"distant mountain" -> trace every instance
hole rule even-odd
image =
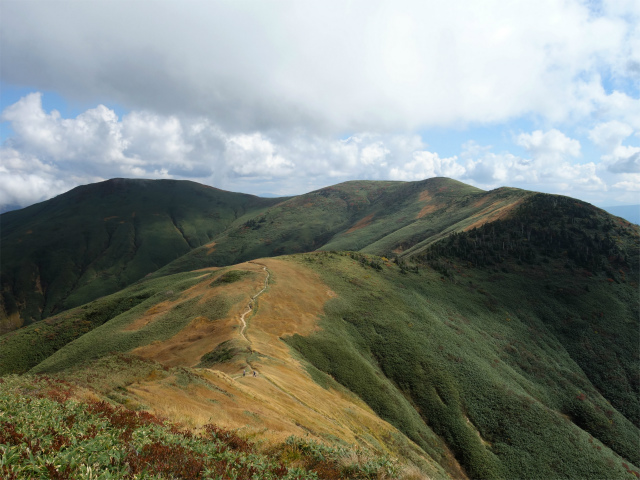
[[[1,215],[0,283],[2,291],[0,299],[0,332],[8,331],[121,289],[193,249],[210,242],[212,238],[243,218],[281,201],[277,199],[264,199],[250,195],[227,192],[188,181],[115,179],[79,187],[50,200]]]
[[[195,249],[159,270],[153,275],[161,275],[191,270],[197,266],[222,266],[262,257],[320,250],[351,250],[390,256],[408,256],[451,232],[463,230],[502,217],[532,193],[523,190],[503,188],[488,192],[448,178],[433,178],[420,182],[352,181],[325,188],[289,199],[270,207],[242,224],[235,225],[215,238],[215,248],[203,247]]]
[[[624,206],[619,206],[601,207],[606,211],[612,214],[623,218],[626,220],[635,224],[640,224],[640,205],[622,205]]]

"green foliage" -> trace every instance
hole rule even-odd
[[[619,409],[611,404],[609,392],[617,392],[629,401],[639,398],[625,389],[634,387],[638,373],[637,346],[633,344],[638,328],[634,288],[625,284],[612,285],[604,278],[580,277],[554,262],[545,264],[560,285],[589,281],[590,293],[576,285],[571,291],[586,293],[576,298],[545,287],[546,283],[533,280],[542,274],[510,263],[509,272],[463,267],[451,261],[449,277],[429,268],[420,268],[420,275],[402,273],[398,265],[383,265],[382,271],[363,269],[358,255],[337,252],[294,257],[315,269],[340,297],[327,303],[321,331],[309,337],[294,336],[286,339],[308,362],[363,398],[382,417],[391,422],[453,473],[453,465],[446,466],[448,449],[472,478],[625,478],[629,470],[638,471],[640,431],[631,421],[634,406]],[[600,371],[612,369],[621,380],[615,385],[608,382],[608,390],[601,391],[594,385],[593,372],[583,368],[601,362]],[[606,306],[606,319],[590,316],[585,329],[567,323],[567,317],[576,320],[599,305]],[[601,356],[616,339],[628,352]],[[611,287],[630,294],[629,301],[619,301],[625,295],[612,296]],[[583,360],[574,354],[579,347]],[[570,327],[574,336],[563,332]]]
[[[273,451],[283,461],[292,460],[304,464],[304,468],[318,474],[319,478],[335,478],[366,479],[375,480],[381,478],[399,478],[400,466],[397,462],[387,457],[378,455],[364,449],[355,449],[343,446],[335,447],[291,436],[284,443]]]
[[[180,292],[196,283],[200,274],[188,273],[145,281],[109,296],[101,298],[84,306],[63,313],[32,325],[23,328],[0,337],[0,375],[11,373],[23,373],[49,358],[56,352],[75,340],[79,340],[84,335],[113,319],[133,318],[160,302],[178,298]],[[106,351],[98,349],[101,354]],[[123,351],[114,347],[113,350]]]
[[[114,407],[105,402],[80,403],[69,399],[74,389],[71,384],[50,377],[11,376],[0,378],[0,473],[4,479],[30,478],[119,479],[125,478],[238,479],[252,478],[300,480],[318,478],[317,474],[298,466],[290,468],[266,455],[257,452],[256,447],[234,432],[224,430],[214,425],[206,425],[199,436],[145,412],[136,412]]]
[[[268,199],[228,192],[186,181],[114,179],[105,182],[79,187],[55,198],[23,209],[2,214],[2,241],[0,283],[0,310],[7,316],[17,312],[28,324],[117,291],[129,285],[193,249],[208,243],[247,214],[254,214],[284,199]],[[0,322],[0,333],[4,333]]]
[[[239,346],[235,340],[229,340],[221,343],[213,350],[203,355],[200,362],[196,367],[205,368],[209,368],[216,364],[230,361],[240,354],[247,354],[250,352],[247,346]]]
[[[204,317],[211,321],[224,317],[230,306],[230,301],[223,295],[218,295],[204,301],[197,297],[181,301],[178,293],[197,282],[201,272],[187,273],[152,281],[151,285],[172,285],[174,289],[156,294],[137,306],[113,318],[108,322],[78,338],[54,353],[32,369],[33,373],[56,372],[105,355],[111,352],[126,352],[138,347],[167,339],[176,334],[197,317]],[[134,330],[125,330],[129,325],[157,303],[166,300],[168,296],[177,300],[176,305],[164,313],[156,315],[154,321]]]
[[[218,277],[212,282],[211,282],[210,286],[213,287],[220,285],[229,284],[239,281],[252,272],[241,270],[231,270],[224,273]]]

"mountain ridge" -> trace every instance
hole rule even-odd
[[[165,218],[161,225],[182,225],[185,234],[203,244],[186,250],[184,235],[168,228],[185,253],[121,289],[0,335],[0,390],[7,381],[72,385],[77,399],[108,402],[178,422],[199,433],[211,422],[259,441],[295,466],[298,459],[286,445],[322,445],[359,448],[407,466],[400,478],[633,478],[640,476],[640,369],[638,284],[640,280],[640,227],[573,198],[506,188],[485,192],[445,178],[418,182],[350,182],[271,203],[221,194],[227,222],[216,235],[206,235],[210,220],[191,223]],[[367,460],[358,461],[359,470],[304,461],[322,478],[374,478],[387,468],[383,460],[374,460],[365,476]],[[197,199],[210,198],[196,186]],[[157,214],[157,201],[145,212]]]

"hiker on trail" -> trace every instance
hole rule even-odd
[[[257,373],[254,369],[253,373],[253,377],[257,377]]]
[[[243,372],[243,377],[247,376],[246,375],[246,369],[244,369]]]

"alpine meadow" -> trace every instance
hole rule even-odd
[[[188,181],[115,179],[78,187],[51,200],[2,214],[0,361],[0,471],[3,478],[366,479],[640,478],[640,380],[639,315],[640,227],[577,199],[510,188],[485,191],[442,176],[418,182],[352,181],[293,197],[265,198],[227,192]]]

